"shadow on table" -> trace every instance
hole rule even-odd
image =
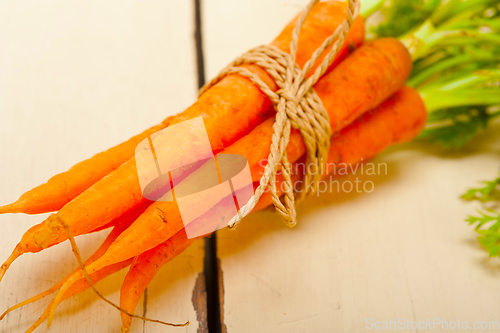
[[[490,275],[496,277],[500,276],[500,262],[498,257],[489,257],[488,253],[485,250],[477,240],[477,234],[471,229],[471,237],[464,241],[469,248],[477,253],[477,257],[473,259],[475,265],[482,269],[486,270]]]
[[[219,258],[223,259],[225,255],[236,255],[254,243],[263,236],[275,232],[290,232],[290,229],[284,225],[279,216],[274,210],[274,207],[268,207],[266,210],[253,213],[246,217],[234,231],[224,229],[217,231],[218,240],[234,238],[230,243],[228,249],[225,249],[224,253],[219,254]],[[330,191],[314,196],[309,197],[297,206],[297,211],[298,225],[292,229],[298,232],[304,227],[301,221],[307,216],[313,213],[329,207],[340,205],[346,202],[350,202],[358,200],[362,201],[364,196],[371,195],[369,193],[353,191],[347,192]],[[353,174],[345,176],[332,176],[328,181],[337,181],[342,184],[345,183],[353,183],[357,180],[363,184],[368,181],[372,182],[375,188],[382,187],[388,183],[397,182],[399,177],[400,169],[405,169],[400,164],[395,162],[388,156],[383,155],[371,160],[366,163],[387,163],[387,174],[366,175],[368,174]],[[318,219],[308,219],[307,223],[309,228],[320,227],[321,223],[325,222]],[[404,163],[413,163],[414,159],[410,155]],[[311,226],[311,223],[317,225]]]
[[[437,156],[441,158],[452,159],[456,159],[477,154],[491,154],[500,157],[500,120],[491,124],[490,125],[487,130],[479,132],[474,138],[459,149],[452,149],[446,148],[439,144],[435,144],[420,140],[415,140],[409,143],[388,148],[385,153],[389,153],[393,151],[407,150],[420,152]]]
[[[352,181],[357,176],[362,182],[371,180],[376,188],[399,181],[401,175],[411,169],[411,165],[415,163],[422,155],[433,155],[438,158],[459,160],[463,158],[481,154],[491,154],[499,157],[499,167],[500,165],[500,122],[496,122],[487,130],[477,135],[474,139],[459,150],[451,150],[438,145],[416,140],[412,142],[391,147],[386,150],[370,162],[379,163],[387,163],[389,167],[386,175],[352,175],[336,178],[341,181]],[[245,218],[235,231],[225,229],[217,231],[218,239],[225,239],[236,238],[230,242],[225,242],[226,249],[218,255],[221,260],[226,256],[236,255],[266,235],[275,232],[286,232],[290,230],[281,222],[280,218],[273,208],[269,208],[264,211],[255,212]],[[300,231],[302,219],[313,212],[329,207],[340,205],[348,201],[362,200],[369,193],[334,193],[324,193],[316,197],[309,197],[297,207],[298,225],[294,228]],[[485,259],[484,266],[489,269],[500,269],[500,265],[494,265]],[[315,219],[308,219],[308,223],[319,224],[312,227],[319,227],[323,221]],[[478,175],[479,181],[482,175]]]

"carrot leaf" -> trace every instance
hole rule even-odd
[[[479,234],[478,241],[489,254],[492,257],[500,257],[500,213],[490,209],[486,209],[486,211],[478,211],[479,216],[469,216],[466,220],[471,226],[475,224],[475,231]],[[485,203],[500,200],[500,174],[499,177],[491,181],[482,181],[483,187],[471,189],[461,196],[462,199],[470,201],[475,200]]]
[[[461,148],[475,136],[479,132],[485,129],[490,121],[498,115],[495,113],[488,113],[488,108],[483,106],[470,107],[466,106],[462,107],[443,109],[430,113],[426,129],[420,134],[419,138],[432,143],[436,143],[440,144],[446,148],[457,149]]]
[[[482,245],[485,250],[489,253],[490,257],[500,257],[500,213],[495,212],[490,210],[491,216],[483,212],[479,212],[480,216],[469,216],[466,221],[471,225],[476,224],[475,230],[479,235],[477,238],[479,243]]]
[[[474,188],[469,190],[461,196],[462,199],[470,201],[475,200],[483,202],[488,202],[500,200],[500,176],[492,181],[485,181],[481,182],[486,186],[479,188]]]
[[[396,0],[386,3],[381,7],[380,11],[384,18],[382,22],[375,27],[372,32],[379,37],[385,37],[389,36],[398,37],[425,21],[439,4],[441,0]]]

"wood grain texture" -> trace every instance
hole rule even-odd
[[[0,152],[2,156],[0,167],[0,205],[12,202],[24,192],[76,163],[125,140],[172,114],[178,113],[194,101],[197,93],[196,65],[194,43],[192,36],[194,30],[192,1],[178,0],[154,1],[97,1],[73,2],[51,0],[47,1],[6,1],[0,2],[0,109]],[[197,316],[192,301],[192,294],[203,263],[203,240],[164,267],[148,289],[146,316],[174,322],[192,321],[182,332],[196,332],[198,328]],[[61,279],[77,265],[69,247],[66,243],[36,254],[26,254],[15,262],[0,285],[0,311],[46,289]],[[118,312],[100,300],[89,290],[62,303],[50,332],[120,332],[120,320]],[[44,219],[45,215],[33,216],[8,214],[0,216],[0,261],[5,260],[26,229]],[[0,324],[0,332],[23,332],[42,312],[49,300],[45,299],[8,315]],[[117,303],[119,290],[125,274],[125,270],[98,283],[97,288]],[[77,242],[86,258],[105,238],[105,231],[94,235],[78,237]],[[134,321],[133,332],[168,332],[177,330]],[[142,299],[136,313],[143,315]],[[47,332],[44,324],[38,331]]]
[[[500,303],[498,299],[500,268],[498,258],[490,259],[477,243],[474,230],[464,222],[466,215],[474,213],[475,204],[467,204],[458,199],[459,195],[483,178],[492,178],[497,174],[500,161],[498,153],[498,125],[489,132],[492,140],[485,140],[463,155],[438,156],[415,145],[407,145],[392,149],[380,155],[373,163],[387,163],[389,173],[378,176],[348,176],[340,181],[372,181],[376,189],[371,193],[325,193],[316,198],[311,198],[298,207],[299,225],[294,229],[288,231],[274,213],[264,212],[252,215],[235,231],[224,230],[219,233],[218,252],[224,279],[224,319],[229,332],[371,332],[366,326],[366,319],[396,321],[402,318],[412,321],[422,321],[442,318],[447,321],[466,320],[470,322],[497,320]]]
[[[246,51],[257,46],[270,43],[281,31],[299,12],[309,1],[305,0],[291,0],[281,1],[251,0],[234,1],[226,0],[202,0],[202,19],[204,46],[205,67],[208,81],[218,74],[226,65]]]
[[[426,145],[410,144],[392,148],[375,159],[372,163],[386,163],[388,172],[377,175],[362,175],[359,169],[356,175],[340,179],[341,184],[347,181],[373,182],[375,190],[371,193],[326,193],[302,203],[298,209],[299,225],[291,230],[286,228],[274,212],[259,212],[245,219],[236,231],[218,230],[218,251],[223,281],[223,318],[228,333],[263,332],[370,332],[366,320],[371,317],[374,321],[423,321],[438,318],[448,321],[498,321],[500,264],[497,259],[490,259],[477,243],[474,230],[463,221],[468,214],[473,214],[477,205],[465,203],[458,198],[466,189],[477,185],[478,180],[495,178],[500,164],[500,125],[495,126],[460,153],[447,153]],[[270,41],[282,27],[307,1],[255,1],[205,0],[204,5],[204,28],[208,78],[216,74],[225,63],[250,48]],[[404,332],[419,332],[423,330],[409,329]],[[441,325],[433,331],[441,332]]]

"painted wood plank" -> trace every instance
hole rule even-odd
[[[13,202],[25,191],[44,182],[53,175],[66,170],[74,164],[124,140],[171,115],[181,111],[195,100],[197,92],[196,65],[193,35],[193,1],[176,0],[158,1],[97,1],[73,2],[52,0],[48,1],[0,2],[0,73],[0,150],[2,157],[0,168],[0,204]],[[191,321],[191,325],[182,332],[196,332],[199,326],[192,299],[193,290],[203,265],[203,244],[202,240],[164,267],[148,289],[147,316],[173,322]],[[77,266],[68,244],[63,244],[37,254],[26,254],[14,263],[0,285],[0,311],[49,288]],[[119,313],[100,300],[89,290],[62,303],[50,332],[120,332]],[[0,215],[0,261],[5,260],[25,231],[45,216]],[[0,324],[0,332],[23,332],[42,312],[50,299],[46,299],[10,314]],[[125,275],[125,269],[96,285],[106,296],[117,302],[121,283]],[[105,237],[106,231],[76,239],[85,257],[90,255]],[[134,321],[133,332],[168,332],[177,330]],[[142,299],[136,313],[144,314]],[[44,324],[38,331],[47,332]]]
[[[218,230],[218,255],[221,267],[223,294],[223,318],[228,332],[370,332],[367,320],[380,321],[432,321],[436,318],[447,321],[496,321],[500,305],[498,298],[500,269],[497,259],[490,259],[477,243],[475,233],[464,221],[466,215],[474,213],[475,205],[461,202],[458,196],[481,179],[493,178],[498,173],[500,128],[498,124],[460,153],[452,154],[417,144],[409,144],[389,149],[371,162],[382,165],[381,174],[371,175],[358,173],[339,180],[347,188],[357,180],[374,187],[373,193],[339,192],[325,193],[316,198],[310,198],[298,208],[299,225],[291,231],[283,225],[274,212],[259,212],[248,217],[236,231]],[[211,78],[229,61],[250,48],[270,41],[306,1],[273,2],[261,0],[248,1],[206,0],[204,4],[204,27],[207,70]]]
[[[227,64],[246,51],[257,46],[270,43],[281,31],[288,22],[295,17],[298,13],[309,1],[305,0],[272,1],[258,0],[254,1],[250,0],[237,1],[223,0],[202,0],[202,20],[203,30],[205,66],[208,80],[217,75]]]
[[[387,163],[388,174],[372,176],[358,174],[341,179],[341,183],[354,181],[373,182],[375,189],[372,193],[326,193],[306,201],[298,208],[299,224],[294,230],[287,230],[273,212],[255,213],[234,232],[223,230],[218,234],[218,250],[224,286],[224,319],[229,332],[267,331],[272,332],[336,331],[343,332],[369,332],[366,320],[381,321],[397,321],[401,318],[411,321],[422,321],[440,318],[449,321],[495,321],[500,307],[498,296],[499,259],[490,259],[477,243],[475,232],[464,221],[466,215],[474,213],[475,205],[462,202],[457,197],[467,189],[476,184],[478,179],[492,178],[498,173],[499,155],[492,152],[498,148],[499,135],[493,132],[500,129],[498,125],[489,132],[492,138],[471,148],[467,154],[456,156],[439,156],[424,150],[416,145],[407,145],[392,149],[380,155],[373,163]]]

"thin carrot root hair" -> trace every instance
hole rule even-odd
[[[13,262],[24,253],[20,250],[18,246],[16,246],[11,254],[8,259],[4,262],[0,268],[0,282],[1,282],[6,272]]]
[[[42,314],[25,332],[26,333],[30,333],[34,331],[37,328],[48,318],[50,311],[50,307],[53,302],[54,301],[51,301]]]
[[[9,313],[24,306],[28,304],[33,303],[53,293],[58,289],[58,285],[57,284],[45,291],[13,306],[6,310],[0,317],[0,321]]]
[[[104,301],[119,311],[124,313],[130,317],[174,327],[183,327],[189,325],[189,320],[181,324],[171,323],[132,314],[122,308],[106,298],[97,290],[90,277],[83,261],[79,250],[68,224],[60,217],[54,214],[59,220],[59,226],[56,222],[52,226],[53,228],[62,227],[66,233],[70,242],[75,257],[87,282],[96,295]],[[61,303],[65,293],[80,277],[80,274],[73,274],[61,287],[49,306],[46,309],[50,309],[48,319],[47,328],[51,326],[57,306]]]
[[[126,222],[119,221],[113,228],[99,248],[86,260],[87,264],[92,262],[101,257],[109,247],[111,244],[119,235],[125,229],[133,222],[131,221],[124,221]],[[0,321],[9,313],[24,306],[28,304],[33,303],[53,293],[58,290],[71,275],[78,270],[75,270],[59,282],[55,284],[51,287],[45,291],[13,306],[6,310],[0,317]]]
[[[116,237],[133,223],[153,202],[147,201],[139,206],[123,214],[117,218],[106,224],[90,231],[88,233],[96,232],[113,227],[113,229],[104,242],[109,242],[110,236],[115,238],[108,244],[106,246],[105,250],[107,250]],[[33,238],[41,248],[48,246],[51,236],[56,228],[59,228],[59,222],[57,214],[52,214],[47,220],[47,221],[40,233],[33,235]],[[22,239],[16,246],[8,259],[4,262],[0,268],[0,283],[13,262],[23,254],[27,252],[23,250]],[[98,251],[102,251],[103,243],[93,256],[97,254]],[[99,258],[105,251],[98,255]]]
[[[120,270],[130,265],[133,259],[131,259],[124,261],[117,264],[111,265],[100,271],[94,274],[92,274],[92,278],[94,278],[95,283],[108,276],[115,273]],[[64,300],[85,290],[88,289],[89,286],[86,280],[81,280],[76,284],[75,284],[66,292],[64,296]],[[44,322],[48,317],[50,313],[51,306],[54,302],[52,299],[42,314],[39,318],[28,330],[28,332],[31,332]],[[56,285],[54,289],[58,287],[64,283],[64,278],[61,282]]]

